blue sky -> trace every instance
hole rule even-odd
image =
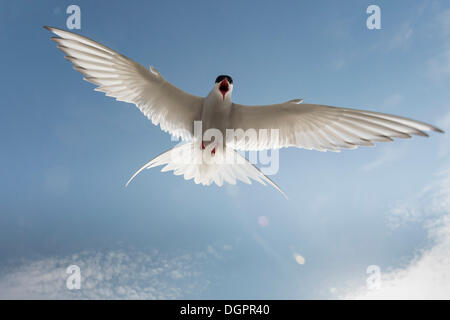
[[[1,1],[0,20],[2,105],[0,109],[0,142],[3,150],[0,159],[0,298],[28,297],[57,298],[267,298],[273,299],[394,297],[441,292],[441,297],[450,297],[450,283],[426,279],[445,276],[429,266],[438,264],[448,271],[450,195],[448,135],[432,134],[428,140],[420,137],[335,154],[296,149],[281,149],[279,174],[270,177],[290,196],[288,201],[271,188],[258,185],[229,187],[203,187],[156,169],[146,170],[127,188],[123,187],[133,172],[146,162],[175,144],[166,133],[154,126],[132,105],[116,101],[99,93],[77,73],[56,48],[43,24],[65,29],[68,5],[77,4],[81,9],[81,33],[120,52],[147,67],[153,64],[165,78],[187,92],[203,96],[211,90],[216,75],[225,73],[234,76],[233,101],[245,104],[270,104],[303,97],[305,102],[367,109],[410,117],[450,130],[450,5],[445,1],[225,1],[107,1]],[[71,264],[79,264],[84,281],[80,292],[65,289],[65,268]],[[365,289],[368,265],[379,265],[386,285],[376,292]],[[372,4],[380,5],[382,30],[368,30],[366,8]],[[306,260],[299,265],[294,257],[297,253]]]

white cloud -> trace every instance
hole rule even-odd
[[[386,272],[381,272],[381,288],[376,290],[369,290],[365,287],[356,288],[349,291],[340,298],[346,299],[450,299],[450,214],[436,222],[436,226],[430,229],[430,236],[434,242],[433,248],[424,251],[416,258],[405,267]]]
[[[133,250],[121,250],[105,252],[86,251],[79,254],[63,257],[53,257],[21,263],[18,267],[0,272],[0,299],[169,299],[182,298],[201,293],[208,286],[208,280],[206,280],[202,271],[203,265],[209,257],[205,252],[201,252],[168,257],[155,251],[149,253]],[[65,269],[72,264],[78,265],[81,270],[81,290],[70,290],[66,288],[66,280],[68,276]]]
[[[408,202],[393,209],[393,214],[398,220],[415,221],[422,221],[426,226],[431,244],[428,249],[418,250],[415,258],[404,267],[381,273],[381,288],[376,290],[368,290],[365,286],[344,290],[340,297],[344,299],[450,299],[450,168],[439,173],[437,180],[429,184],[414,198]]]

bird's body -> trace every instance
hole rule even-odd
[[[434,126],[419,121],[397,116],[368,111],[302,103],[303,99],[297,99],[278,104],[262,106],[245,106],[232,102],[233,79],[226,75],[218,76],[210,93],[204,98],[189,94],[177,88],[163,78],[153,66],[148,69],[126,57],[94,41],[71,32],[49,27],[44,27],[60,37],[51,38],[63,52],[67,54],[66,58],[74,64],[74,68],[86,76],[85,80],[99,86],[95,89],[119,100],[135,104],[156,126],[187,142],[162,154],[149,162],[133,175],[129,182],[144,169],[164,165],[163,171],[173,170],[175,175],[183,175],[185,179],[193,179],[197,183],[208,185],[215,183],[220,186],[225,182],[235,184],[237,179],[250,184],[252,179],[263,184],[268,183],[282,192],[273,182],[234,150],[258,150],[294,147],[323,151],[340,151],[340,149],[353,149],[359,146],[373,146],[375,142],[391,141],[395,138],[409,138],[413,135],[427,136],[426,131],[443,132]]]
[[[203,135],[208,129],[218,129],[225,137],[226,130],[229,126],[229,122],[231,111],[232,104],[231,99],[229,96],[224,99],[217,94],[217,90],[213,89],[204,100],[202,104],[202,115],[201,119],[202,127],[202,131]]]

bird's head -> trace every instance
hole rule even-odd
[[[231,99],[231,95],[233,88],[233,81],[231,77],[232,76],[224,75],[220,75],[216,78],[215,82],[214,91],[218,92],[224,101],[227,97]]]

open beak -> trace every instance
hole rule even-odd
[[[229,84],[227,79],[225,79],[220,83],[219,88],[219,90],[221,93],[223,97],[223,101],[225,98],[226,93],[229,91]]]

